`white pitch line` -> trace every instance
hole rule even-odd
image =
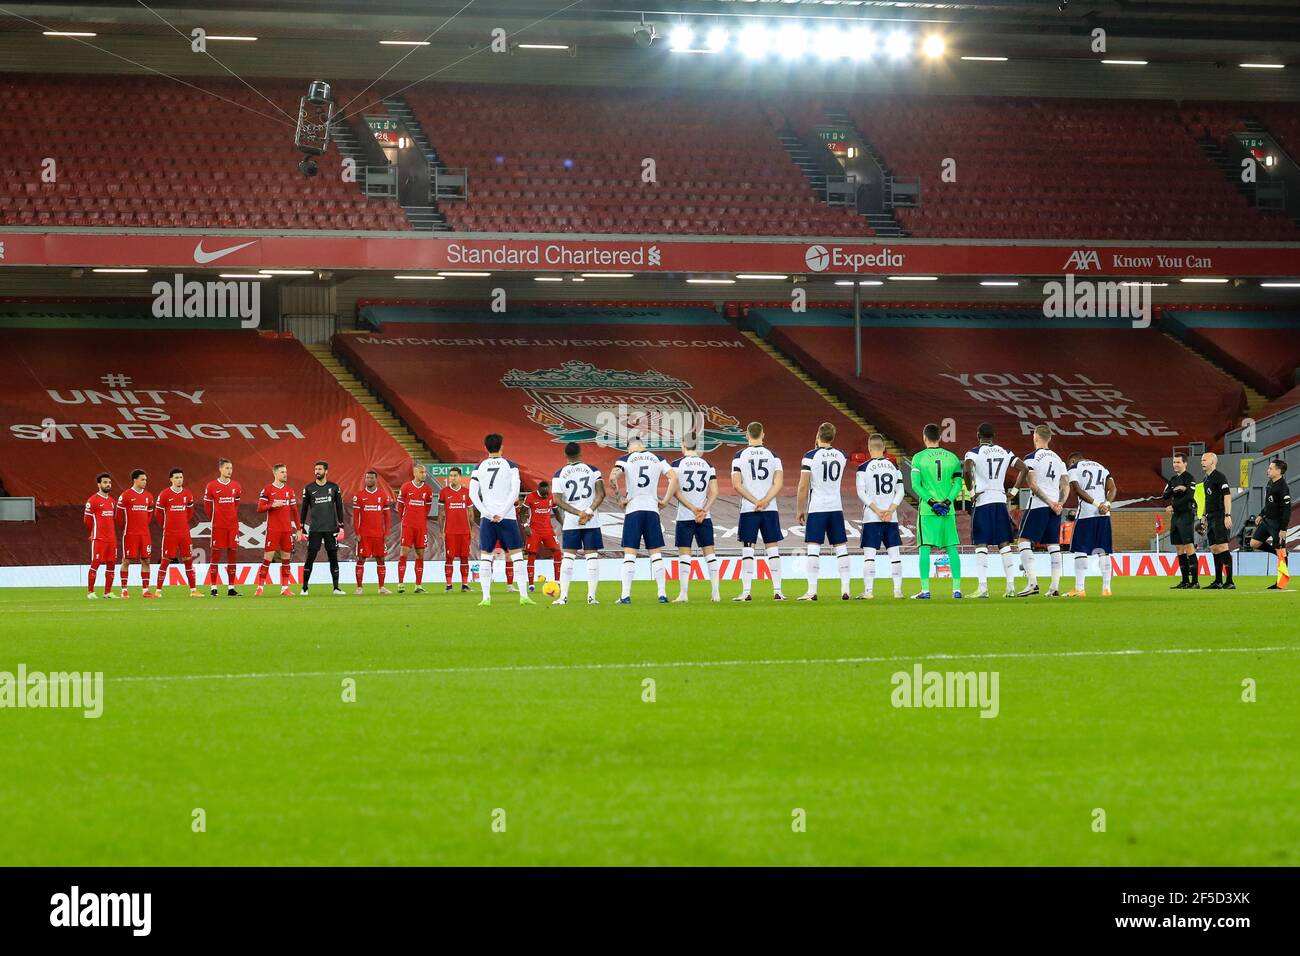
[[[800,666],[912,662],[940,660],[972,660],[1025,659],[1233,653],[1273,653],[1300,652],[1300,645],[1288,646],[1158,649],[1090,650],[1051,652],[1016,652],[969,654],[920,654],[872,657],[773,659],[605,663],[530,664],[510,665],[297,672],[256,672],[242,673],[108,677],[109,682],[178,682],[182,681],[282,679],[340,677],[580,671],[661,669],[754,666]]]

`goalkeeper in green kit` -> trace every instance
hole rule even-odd
[[[918,524],[919,562],[922,590],[912,597],[919,599],[930,599],[931,552],[933,548],[945,549],[949,558],[954,598],[961,599],[961,567],[958,549],[959,540],[954,511],[955,503],[962,495],[964,488],[962,463],[955,454],[939,447],[940,430],[937,424],[927,424],[922,432],[926,448],[912,457],[911,487],[918,500]]]

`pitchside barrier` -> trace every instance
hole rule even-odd
[[[85,587],[88,567],[82,564],[0,568],[0,587]],[[1175,577],[1180,574],[1175,554],[1138,551],[1113,554],[1113,571],[1117,577]],[[1276,573],[1276,556],[1253,552],[1234,552],[1236,574],[1246,576],[1271,576]],[[781,558],[786,591],[801,593],[806,574],[806,555],[788,553]],[[622,558],[604,557],[599,562],[601,581],[621,581]],[[424,582],[429,587],[444,585],[444,562],[425,561]],[[739,553],[729,553],[722,557],[721,573],[724,580],[740,580]],[[330,582],[328,563],[318,559],[311,580],[318,593],[328,592]],[[236,586],[252,588],[258,564],[239,564],[236,573]],[[839,578],[834,555],[821,555],[819,577],[828,581]],[[185,587],[184,567],[170,566],[165,584],[170,588]],[[342,562],[340,580],[345,591],[355,587],[355,564]],[[851,569],[855,593],[861,586],[863,555],[851,553]],[[964,554],[963,578],[969,591],[975,590],[973,555]],[[903,575],[911,580],[919,577],[917,555],[903,555]],[[932,578],[950,578],[946,554],[934,557]],[[992,590],[997,591],[1002,577],[1001,562],[993,555],[989,570]],[[880,557],[876,576],[879,588],[888,588],[889,563]],[[1036,554],[1036,573],[1044,578],[1050,575],[1049,557],[1042,552]],[[636,580],[651,580],[649,558],[638,559]],[[386,584],[392,589],[397,585],[397,561],[387,560]],[[702,558],[693,561],[691,579],[704,582],[707,576]],[[770,580],[771,572],[765,558],[757,558],[758,580]],[[1208,554],[1200,553],[1200,573],[1203,578],[1213,576]],[[670,551],[667,566],[669,580],[677,580],[679,563]],[[363,580],[368,584],[377,584],[377,568],[368,561]],[[551,560],[537,560],[536,572],[553,578]],[[574,570],[574,582],[586,581],[585,563],[579,560]],[[279,565],[271,566],[270,592],[279,587]],[[291,564],[294,587],[301,583],[302,562]],[[479,561],[470,561],[471,584],[477,586]],[[196,566],[196,579],[203,588],[208,567]],[[498,560],[496,581],[505,583],[504,563]],[[408,561],[407,586],[414,586],[413,570]],[[138,570],[131,574],[131,589],[138,587]],[[1090,579],[1099,576],[1094,562],[1089,571]],[[453,571],[453,583],[459,583],[459,564]],[[224,589],[226,574],[224,565],[220,570]],[[1072,569],[1067,559],[1064,572],[1068,575]],[[115,587],[121,587],[120,569]],[[97,583],[102,588],[102,572]]]

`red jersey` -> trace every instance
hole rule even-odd
[[[442,520],[444,537],[464,536],[470,533],[469,516],[472,505],[467,485],[463,485],[459,490],[452,489],[448,484],[441,489],[438,499],[442,507]]]
[[[127,488],[119,497],[117,505],[118,511],[126,516],[121,526],[126,534],[148,534],[154,508],[153,495],[146,491],[138,491],[133,488]]]
[[[115,513],[118,505],[112,496],[103,494],[97,491],[86,501],[83,520],[89,532],[89,540],[111,542],[116,539]]]
[[[545,536],[554,535],[553,515],[554,511],[554,502],[551,496],[542,497],[534,491],[527,494],[524,500],[524,504],[530,511],[530,528],[533,533]]]
[[[426,482],[418,486],[409,480],[400,487],[397,502],[397,509],[402,518],[402,527],[426,528],[434,498],[432,486]]]
[[[155,506],[155,513],[158,521],[162,526],[164,535],[188,534],[194,513],[194,497],[186,488],[176,493],[170,486],[158,494]]]
[[[283,533],[296,531],[298,526],[297,517],[297,496],[292,487],[287,484],[279,487],[272,483],[265,486],[260,493],[257,510],[268,514],[266,529],[267,533]],[[277,507],[274,502],[285,502]]]
[[[391,499],[385,489],[378,487],[373,491],[368,491],[363,487],[356,492],[352,499],[354,529],[359,537],[379,537],[386,536],[390,525],[391,514],[390,509]]]
[[[238,481],[232,480],[224,482],[220,479],[214,479],[207,484],[204,495],[204,510],[211,522],[213,530],[238,530],[238,506],[240,502],[242,490]]]

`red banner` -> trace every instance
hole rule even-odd
[[[1205,277],[1300,277],[1300,245],[1266,244],[1185,245],[1159,244],[962,243],[957,241],[723,240],[714,238],[652,237],[637,239],[540,235],[499,239],[407,233],[357,237],[326,232],[293,236],[220,232],[176,234],[102,231],[45,233],[0,230],[0,265],[89,267],[212,268],[298,268],[356,270],[451,270],[509,272],[614,271],[640,273],[716,273],[761,272],[822,275],[892,275],[1051,276],[1055,275]]]
[[[144,468],[154,494],[166,487],[171,467],[184,469],[188,488],[198,494],[215,474],[217,458],[231,458],[247,495],[270,481],[271,465],[285,462],[295,488],[307,484],[317,458],[331,462],[331,477],[348,491],[360,486],[365,467],[376,467],[385,481],[397,486],[408,477],[408,458],[401,448],[296,340],[266,338],[254,332],[6,329],[0,360],[0,478],[9,494],[35,497],[40,505],[81,503],[93,492],[95,473],[109,471],[119,492],[127,486],[131,469]]]

